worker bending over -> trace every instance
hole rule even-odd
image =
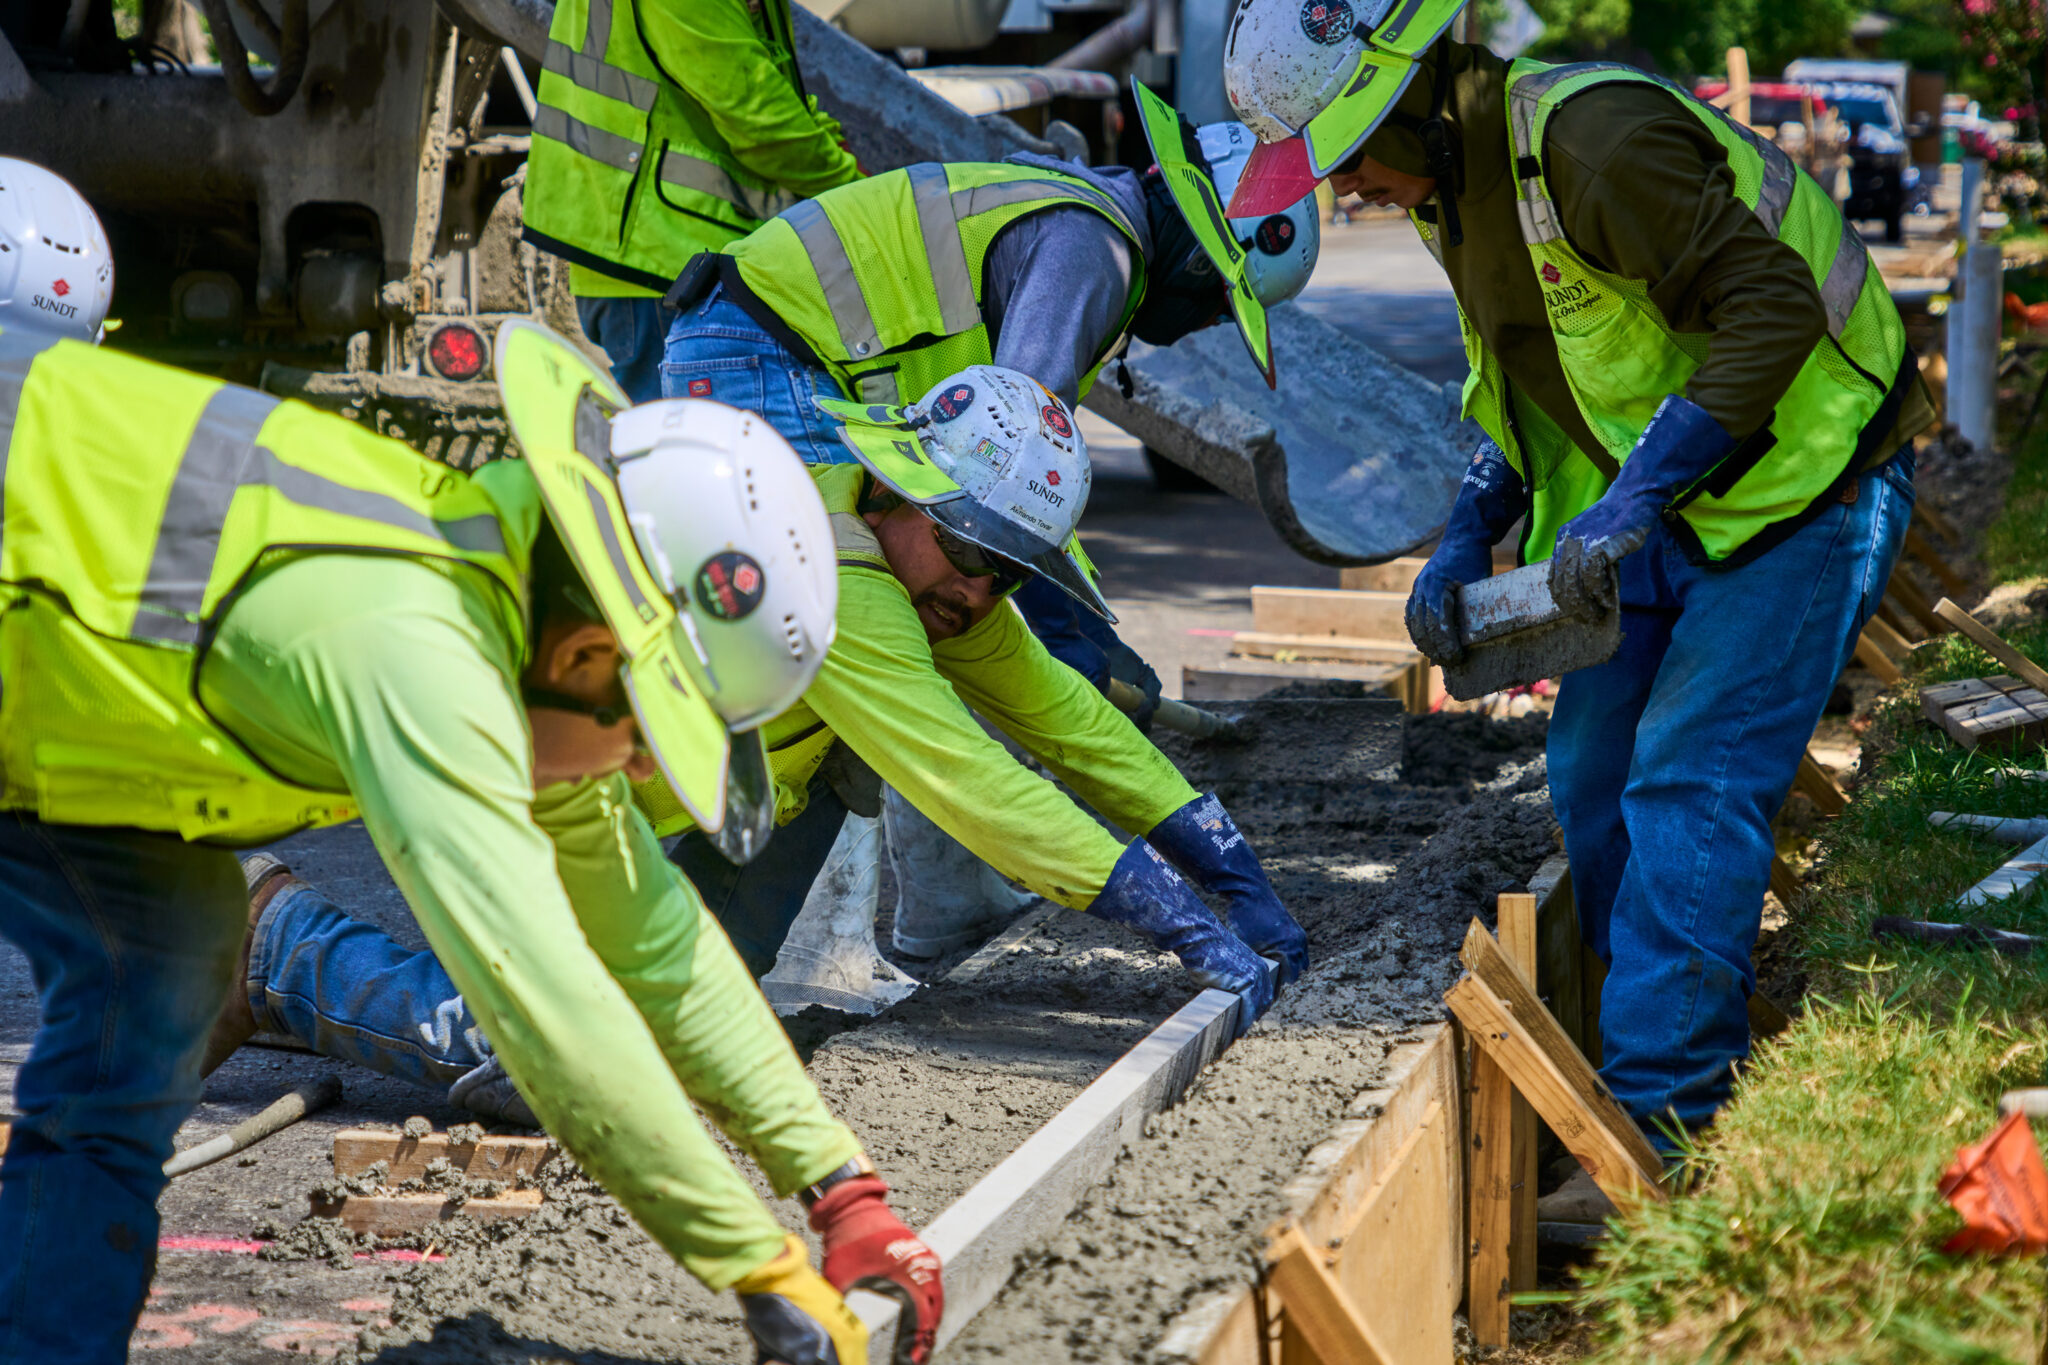
[[[1825,192],[1769,141],[1663,81],[1615,63],[1546,66],[1441,37],[1463,0],[1361,3],[1342,26],[1289,0],[1246,0],[1226,45],[1226,84],[1236,108],[1264,141],[1237,190],[1233,213],[1291,202],[1325,174],[1334,191],[1405,208],[1456,290],[1471,368],[1464,409],[1488,434],[1467,470],[1444,534],[1408,601],[1409,631],[1432,659],[1458,659],[1457,588],[1490,573],[1490,549],[1520,520],[1523,561],[1547,560],[1557,600],[1611,607],[1617,568],[1623,641],[1613,660],[1565,677],[1549,730],[1549,775],[1587,943],[1611,966],[1601,997],[1603,1076],[1630,1113],[1668,1148],[1661,1126],[1709,1123],[1748,1050],[1752,957],[1773,848],[1770,827],[1825,703],[1886,583],[1912,507],[1913,437],[1932,414],[1898,315],[1863,244]]]
[[[866,1177],[859,1141],[826,1109],[729,944],[630,804],[629,779],[659,770],[712,828],[752,819],[727,780],[764,762],[753,723],[804,688],[830,641],[835,578],[797,550],[831,535],[814,488],[781,441],[720,404],[666,404],[615,472],[577,454],[567,435],[597,401],[580,382],[521,434],[526,457],[463,476],[337,416],[89,345],[98,315],[47,328],[48,269],[82,276],[107,265],[104,236],[68,185],[0,161],[12,278],[0,316],[0,501],[0,932],[30,960],[42,1022],[14,1085],[12,1135],[0,1165],[0,1363],[121,1362],[155,1266],[163,1162],[199,1093],[201,1056],[247,922],[245,885],[230,851],[360,815],[426,934],[551,1132],[666,1249],[712,1288],[735,1288],[763,1357],[803,1365],[866,1360],[864,1329],[697,1121],[696,1100],[786,1193]],[[773,612],[731,621],[688,602],[672,573],[744,559],[754,564]],[[500,336],[500,363],[525,361],[531,392],[571,347],[518,324]],[[858,1240],[911,1238],[868,1181]],[[64,260],[32,249],[38,239],[68,243]]]
[[[1317,259],[1320,221],[1311,190],[1297,202],[1225,225],[1220,211],[1254,144],[1247,129],[1231,121],[1192,130],[1149,90],[1133,85],[1157,165],[1144,173],[1021,153],[1001,163],[923,163],[843,186],[786,210],[748,236],[696,259],[667,296],[679,313],[669,333],[662,380],[664,394],[716,398],[763,413],[809,463],[845,462],[849,457],[818,397],[901,404],[969,365],[992,363],[1029,374],[1073,409],[1130,337],[1165,347],[1233,312],[1255,361],[1272,381],[1273,364],[1263,310],[1299,294]],[[1041,581],[1020,591],[1017,605],[1055,654],[1105,692],[1113,675],[1146,693],[1141,728],[1158,705],[1159,679],[1109,628]]]
[[[662,347],[671,315],[660,297],[699,252],[720,249],[809,195],[855,180],[862,174],[837,125],[805,92],[794,49],[790,0],[557,0],[538,87],[523,211],[525,240],[567,261],[582,330],[609,355],[616,380],[635,403],[659,397]]]
[[[848,421],[859,462],[811,469],[830,515],[839,583],[837,638],[801,702],[765,727],[784,827],[764,860],[775,868],[768,881],[713,905],[751,971],[766,973],[847,808],[817,775],[829,752],[842,743],[944,830],[1042,896],[1141,931],[1182,960],[1199,985],[1239,992],[1243,1029],[1274,999],[1266,955],[1288,982],[1307,964],[1306,938],[1272,891],[1251,848],[1214,796],[1200,796],[1098,691],[1050,656],[1003,599],[1033,575],[1100,607],[1091,584],[1063,549],[1090,488],[1085,450],[1066,407],[1021,374],[977,366],[945,381],[925,403]],[[246,974],[248,1012],[234,1041],[262,1026],[390,1074],[454,1088],[450,1098],[495,1116],[521,1118],[514,1093],[496,1077],[485,1037],[432,953],[410,953],[298,882],[284,882],[260,908]],[[972,706],[1134,838],[1123,846],[1047,780],[1026,770],[973,720]],[[657,778],[639,791],[662,833],[687,833],[694,820]],[[1226,901],[1227,924],[1208,911],[1188,882]]]

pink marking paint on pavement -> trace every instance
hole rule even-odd
[[[244,1255],[256,1255],[272,1243],[266,1241],[200,1236],[167,1236],[160,1237],[159,1251],[168,1251]],[[440,1262],[446,1259],[442,1254],[426,1254],[412,1249],[382,1249],[354,1252],[354,1258],[407,1263],[424,1261]]]
[[[1235,638],[1239,631],[1231,629],[1205,628],[1187,628],[1185,634],[1192,636],[1223,638]]]

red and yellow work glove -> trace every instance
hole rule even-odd
[[[884,1198],[889,1188],[879,1176],[866,1173],[833,1183],[811,1208],[809,1222],[824,1240],[823,1276],[843,1292],[857,1288],[894,1298],[901,1306],[902,1316],[895,1359],[898,1365],[924,1365],[930,1358],[944,1303],[941,1260],[921,1238],[888,1208]]]
[[[758,1352],[757,1365],[867,1365],[869,1333],[838,1291],[811,1267],[804,1242],[791,1234],[780,1254],[733,1285]]]

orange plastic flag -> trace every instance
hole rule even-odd
[[[1956,1161],[1944,1172],[1938,1188],[1967,1224],[1943,1245],[1947,1253],[2038,1254],[2048,1250],[2048,1171],[2025,1114],[2015,1112],[2002,1121],[1982,1143],[1958,1148]]]

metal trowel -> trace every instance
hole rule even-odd
[[[1468,700],[1605,662],[1617,652],[1622,636],[1619,608],[1559,604],[1550,593],[1550,564],[1541,561],[1462,586],[1459,590],[1459,631],[1465,654],[1457,663],[1441,665],[1445,688],[1453,699]],[[1616,601],[1611,567],[1607,603]]]

